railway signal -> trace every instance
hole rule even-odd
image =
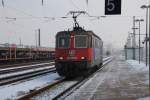
[[[114,15],[121,14],[121,0],[105,0],[105,15]]]

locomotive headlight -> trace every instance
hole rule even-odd
[[[63,57],[59,57],[60,60],[63,60]]]
[[[86,59],[84,58],[86,57],[81,57],[82,60]]]

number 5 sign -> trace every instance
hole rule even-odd
[[[112,15],[121,14],[121,0],[105,0],[105,15]]]

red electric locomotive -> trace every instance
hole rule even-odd
[[[91,31],[87,31],[76,25],[73,29],[72,31],[62,31],[57,33],[56,38],[56,49],[55,66],[57,71],[60,76],[71,77],[75,77],[79,75],[82,75],[87,71],[92,68],[96,68],[101,65],[102,65],[102,58],[103,60],[102,51],[103,43],[101,39],[95,34]]]

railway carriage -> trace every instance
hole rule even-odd
[[[4,44],[4,47],[1,43],[0,48],[0,64],[20,62],[20,61],[24,62],[25,61],[43,60],[54,60],[55,56],[55,52],[54,49],[50,48],[40,47],[36,48],[38,47],[28,47],[30,46],[22,47],[24,46],[20,47],[19,46],[17,47],[18,46],[12,47],[11,45],[9,46],[5,46]]]
[[[96,68],[100,65],[102,65],[102,58],[103,58],[102,54],[103,48],[102,50],[103,44],[103,43],[100,37],[99,37],[91,31],[86,31],[78,26],[71,31],[62,31],[57,33],[56,36],[56,47],[55,52],[56,50],[55,59],[55,66],[57,71],[60,76],[71,77],[75,77],[79,75],[83,75],[86,72],[91,69]]]

